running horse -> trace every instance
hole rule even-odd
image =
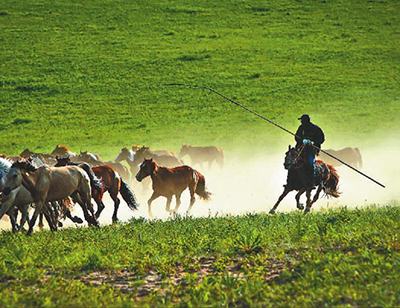
[[[96,218],[99,218],[100,214],[104,210],[105,206],[102,200],[104,193],[108,191],[111,198],[114,202],[114,212],[112,218],[113,223],[118,221],[117,215],[120,203],[118,196],[120,194],[131,210],[136,210],[139,205],[134,193],[129,187],[127,183],[123,180],[117,171],[113,168],[107,165],[101,165],[99,166],[95,166],[91,168],[92,172],[100,179],[102,185],[102,189],[98,193],[94,193],[92,196],[98,206],[96,214]],[[56,166],[77,165],[81,166],[82,164],[71,162],[70,157],[61,158],[57,157],[57,162]]]
[[[133,164],[134,164],[138,165],[142,163],[144,159],[147,159],[152,158],[159,164],[170,168],[182,165],[183,164],[181,160],[174,155],[156,154],[161,152],[159,151],[152,151],[147,147],[142,146],[134,155]]]
[[[153,193],[148,202],[148,209],[149,217],[152,218],[151,205],[152,201],[161,196],[167,197],[166,211],[170,213],[176,213],[178,210],[181,203],[181,193],[189,187],[190,195],[190,206],[187,212],[189,213],[195,201],[195,193],[202,199],[206,201],[210,201],[210,192],[207,191],[205,185],[205,179],[203,175],[189,166],[185,165],[173,168],[170,168],[159,166],[153,158],[145,159],[140,166],[140,169],[135,178],[140,182],[149,175],[151,177],[153,184]],[[174,210],[170,210],[170,205],[174,194],[176,199],[176,206]]]
[[[312,189],[309,185],[309,180],[307,177],[307,167],[303,150],[305,146],[300,147],[299,149],[293,148],[289,145],[288,150],[286,153],[284,165],[285,169],[288,170],[287,182],[284,186],[284,190],[278,200],[269,213],[274,214],[278,206],[288,193],[294,190],[298,191],[295,197],[298,210],[299,209],[303,211],[304,207],[300,202],[301,195],[305,192],[307,198],[306,207],[304,211],[304,215],[310,211],[311,207],[318,199],[321,192],[323,191],[327,197],[331,196],[336,198],[340,196],[338,188],[339,177],[334,167],[319,160],[315,161],[319,172],[315,182],[317,183],[317,190],[312,201],[311,198],[311,193]]]
[[[85,218],[90,225],[98,226],[91,203],[91,191],[90,180],[85,171],[81,168],[76,166],[56,167],[51,167],[44,165],[38,168],[28,161],[16,161],[11,167],[5,178],[5,187],[3,192],[6,196],[22,185],[29,191],[36,206],[34,213],[29,224],[28,236],[32,233],[37,218],[47,202],[62,200],[70,196],[80,205],[83,211]],[[3,206],[0,211],[0,218],[8,210]]]
[[[220,166],[221,169],[224,164],[224,153],[222,149],[215,146],[210,146],[204,147],[194,146],[184,144],[181,148],[179,155],[180,159],[186,155],[190,157],[192,165],[198,164],[202,167],[203,163],[207,162],[210,169],[212,164],[215,160]]]

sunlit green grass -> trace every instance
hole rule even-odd
[[[320,306],[354,305],[359,306],[382,306],[391,307],[399,305],[399,227],[400,211],[398,207],[369,208],[350,210],[343,208],[319,212],[305,216],[299,211],[272,216],[264,214],[202,218],[178,218],[165,221],[133,220],[129,223],[93,228],[68,228],[55,233],[47,232],[35,232],[30,238],[23,234],[15,235],[5,231],[0,236],[0,306],[34,306],[119,306],[123,304],[138,305],[219,306],[223,305]],[[107,283],[97,287],[83,284],[79,279],[93,272],[102,272],[110,276],[119,276],[122,270],[129,270],[134,274],[130,278],[131,292],[125,295]],[[161,277],[161,286],[146,296],[138,297],[137,289],[152,272]],[[199,277],[202,259],[212,260],[206,275]],[[176,284],[169,283],[177,273],[183,279]],[[274,274],[270,269],[277,265],[282,268]]]
[[[37,151],[50,152],[57,143],[67,144],[77,151],[86,149],[111,157],[122,146],[140,142],[155,147],[167,147],[176,151],[182,143],[219,145],[224,148],[250,152],[242,143],[274,147],[277,141],[291,142],[291,137],[214,95],[208,95],[207,91],[183,88],[159,87],[158,83],[179,82],[207,85],[248,106],[294,131],[298,125],[297,116],[308,112],[314,121],[324,128],[328,146],[361,145],[362,139],[376,137],[380,140],[396,134],[400,117],[399,84],[398,80],[400,39],[399,16],[400,7],[398,1],[283,1],[268,3],[261,1],[186,2],[178,1],[135,2],[117,1],[49,1],[21,2],[5,0],[0,9],[0,153],[17,154],[27,147]]]

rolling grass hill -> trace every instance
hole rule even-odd
[[[150,4],[146,1],[46,1],[22,2],[5,0],[0,9],[0,153],[17,154],[27,147],[33,150],[49,152],[57,143],[67,144],[77,151],[86,149],[113,157],[116,148],[134,143],[145,144],[155,147],[167,147],[177,150],[182,143],[217,144],[227,149],[238,149],[244,143],[273,147],[277,141],[291,142],[291,137],[214,95],[208,95],[207,91],[174,87],[159,87],[158,83],[179,82],[207,85],[261,113],[293,131],[298,125],[297,117],[303,113],[310,113],[313,120],[325,129],[328,141],[333,146],[360,144],[364,138],[394,136],[400,117],[399,84],[400,55],[399,2],[390,0],[352,1],[283,1],[268,3],[264,1],[157,1]]]

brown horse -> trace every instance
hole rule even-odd
[[[176,156],[172,151],[166,150],[153,150],[149,149],[152,153],[157,155],[161,155]],[[134,146],[133,144],[131,150],[135,153],[142,147],[136,144]]]
[[[306,165],[303,148],[297,149],[290,146],[289,147],[285,157],[284,167],[288,170],[287,182],[284,186],[284,191],[281,195],[276,203],[270,211],[270,214],[274,214],[277,208],[280,203],[288,193],[294,190],[299,191],[296,195],[297,208],[303,211],[304,207],[300,202],[300,198],[303,193],[306,192],[307,201],[305,210],[304,211],[304,215],[310,211],[312,205],[317,201],[322,190],[324,191],[326,196],[331,196],[336,198],[340,196],[338,189],[339,176],[333,166],[324,163],[324,162],[317,160],[316,163],[319,171],[319,175],[316,179],[317,187],[318,185],[317,191],[312,201],[311,200],[311,194],[312,188],[309,187],[309,180],[307,176],[307,170],[308,166]]]
[[[137,165],[139,164],[145,159],[153,158],[159,165],[162,165],[166,167],[174,167],[182,165],[182,161],[178,158],[176,156],[166,155],[161,155],[157,154],[149,149],[148,147],[142,147],[135,153],[133,163]]]
[[[224,162],[224,154],[223,150],[215,146],[201,147],[188,145],[184,144],[181,148],[179,155],[180,159],[186,155],[190,157],[192,165],[198,164],[202,167],[202,163],[208,162],[209,168],[211,168],[212,162],[216,161],[222,169]]]
[[[13,164],[5,179],[5,186],[3,193],[6,195],[23,184],[31,194],[36,207],[33,215],[30,221],[28,235],[32,233],[37,217],[42,210],[46,202],[62,200],[70,196],[79,203],[83,211],[85,218],[89,224],[99,226],[95,217],[91,203],[91,197],[89,179],[85,171],[81,168],[76,166],[56,167],[50,167],[44,165],[37,168],[28,161],[20,161]],[[0,216],[4,214],[5,208],[0,209]],[[92,216],[88,213],[91,212]]]
[[[151,177],[153,184],[153,193],[148,202],[148,209],[149,217],[152,218],[151,205],[152,201],[161,196],[167,197],[166,210],[167,212],[172,213],[177,212],[181,203],[181,193],[189,187],[190,195],[190,206],[187,212],[189,213],[195,201],[195,193],[200,196],[200,198],[207,201],[210,200],[210,194],[205,187],[205,178],[201,173],[186,165],[173,168],[160,167],[155,160],[151,158],[152,159],[145,159],[141,165],[138,173],[137,173],[136,178],[139,182],[148,176]],[[174,194],[176,199],[176,206],[174,210],[170,210],[170,205]]]
[[[42,153],[37,153],[33,152],[28,149],[26,149],[19,155],[23,158],[27,159],[31,157],[39,158],[43,163],[50,165],[52,165],[56,163],[56,159],[50,154]]]
[[[55,148],[50,155],[54,156],[52,157],[61,156],[61,157],[68,156],[75,156],[75,154],[71,152],[68,146],[58,144]]]
[[[134,194],[125,181],[121,177],[116,170],[111,167],[107,165],[93,166],[91,169],[97,178],[101,179],[102,189],[99,194],[93,194],[93,197],[97,204],[98,208],[96,214],[97,219],[103,210],[104,210],[105,206],[102,200],[103,198],[103,194],[108,191],[110,196],[114,202],[114,212],[112,218],[113,222],[117,222],[118,220],[117,214],[119,209],[120,201],[118,197],[119,192],[131,210],[136,210],[138,207],[138,203]],[[69,157],[64,158],[58,158],[58,162],[57,165],[61,166],[70,165],[74,165],[78,164],[70,161]]]
[[[347,147],[340,150],[335,150],[329,149],[324,151],[332,155],[337,157],[343,161],[356,168],[362,169],[363,165],[362,158],[359,148]],[[319,156],[320,159],[325,162],[335,167],[342,165],[343,164],[334,159],[322,152],[321,152]]]
[[[104,164],[103,160],[102,160],[98,154],[87,152],[89,151],[81,151],[79,155],[73,156],[71,156],[71,161],[74,162],[85,162],[91,165],[91,166],[95,166]]]

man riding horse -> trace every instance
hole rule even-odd
[[[325,137],[323,132],[321,128],[310,121],[310,117],[308,114],[304,114],[297,120],[301,120],[301,124],[298,129],[295,135],[296,149],[303,147],[304,154],[307,166],[307,175],[309,182],[310,187],[315,188],[316,183],[315,181],[318,174],[318,169],[316,165],[315,159],[315,155],[318,155],[321,144],[325,141]]]

